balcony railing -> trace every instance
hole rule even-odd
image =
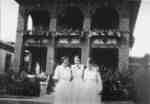
[[[126,41],[126,37],[124,37],[124,36],[121,32],[112,30],[105,31],[101,30],[103,31],[91,31],[88,36],[91,40],[92,43],[95,44],[102,44],[113,45],[117,45],[124,44]]]
[[[34,45],[38,45],[39,46],[48,44],[52,38],[52,32],[46,31],[25,31],[24,34],[23,38],[24,40],[24,44],[25,46]]]
[[[24,35],[31,36],[51,36],[51,32],[49,31],[43,30],[37,31],[33,31],[27,30],[29,31],[25,31],[24,34]]]
[[[41,44],[45,43],[44,44],[48,43],[49,40],[53,38],[52,37],[56,39],[56,43],[63,44],[70,44],[68,43],[74,44],[78,44],[82,42],[82,41],[86,39],[90,39],[93,45],[94,44],[105,44],[109,45],[114,44],[112,45],[125,44],[127,40],[127,39],[121,32],[112,30],[107,30],[109,31],[91,31],[87,32],[81,31],[56,31],[54,36],[53,34],[52,36],[52,32],[46,31],[29,31],[25,32],[24,39],[25,40],[26,40],[30,43],[36,43]]]
[[[109,31],[92,31],[89,33],[89,37],[100,37],[103,38],[101,37],[112,38],[121,38],[122,36],[120,32],[118,31],[113,31],[107,30]]]
[[[58,44],[77,44],[81,43],[82,40],[83,42],[83,38],[84,40],[86,36],[84,32],[82,31],[71,31],[67,30],[69,31],[64,31],[56,32],[55,38]]]

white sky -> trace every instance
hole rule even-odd
[[[141,8],[140,9],[139,14],[136,25],[134,32],[135,39],[135,43],[132,50],[131,49],[130,55],[135,56],[139,56],[139,57],[143,56],[147,53],[149,53],[150,54],[150,36],[150,0],[142,0]],[[13,0],[0,0],[0,40],[9,41],[15,41],[17,22],[18,4]]]

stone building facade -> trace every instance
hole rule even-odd
[[[82,64],[86,64],[86,61],[89,56],[93,58],[100,67],[103,66],[113,69],[118,69],[121,71],[128,68],[129,64],[129,51],[132,47],[134,42],[134,38],[133,33],[138,11],[140,4],[141,0],[78,0],[15,0],[19,3],[18,22],[17,33],[16,37],[15,54],[14,69],[17,73],[23,65],[24,61],[24,51],[26,50],[30,51],[31,55],[31,69],[35,69],[35,63],[39,61],[41,69],[42,70],[50,74],[51,74],[55,65],[59,60],[60,56],[68,55],[71,59],[72,63],[72,56],[79,54],[81,57]],[[28,19],[29,15],[32,19],[32,29],[30,32],[27,28]]]

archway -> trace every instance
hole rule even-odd
[[[58,28],[56,29],[68,29],[77,30],[81,30],[82,29],[83,19],[83,15],[81,11],[78,7],[68,7],[61,13],[63,14],[58,15],[58,26],[57,24]]]
[[[108,8],[105,7],[103,8],[97,8],[95,12],[92,16],[92,22],[91,26],[92,24],[92,29],[114,29],[118,28],[119,22],[119,16],[116,10],[112,8],[106,7]]]
[[[31,16],[33,20],[33,25],[35,30],[48,30],[49,24],[49,19],[50,21],[49,17],[50,19],[49,12],[48,11],[42,10],[34,10],[30,12]]]
[[[32,16],[30,14],[28,17],[27,25],[27,29],[28,31],[32,31],[33,29],[33,23]]]

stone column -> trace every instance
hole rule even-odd
[[[121,41],[121,44],[119,48],[119,58],[118,56],[119,60],[119,66],[118,66],[120,71],[123,71],[128,69],[129,62],[128,57],[129,59],[129,50],[130,46],[129,41],[130,36],[129,25],[129,20],[126,16],[126,19],[125,17],[121,17],[120,22],[119,28],[120,28],[121,35],[122,35],[124,39],[122,40],[125,42],[122,43]]]
[[[119,60],[119,67],[120,71],[122,71],[128,69],[129,62],[128,57],[129,59],[129,50],[130,46],[129,42],[130,38],[130,28],[129,19],[129,15],[127,11],[125,10],[127,9],[124,9],[120,10],[120,15],[119,13],[120,17],[119,29],[121,33],[121,35],[122,35],[124,39],[123,38],[124,42],[122,43],[121,44],[119,48],[119,58],[118,56]]]
[[[81,63],[85,65],[86,65],[88,57],[90,56],[90,43],[88,38],[85,38],[87,39],[83,42],[82,43],[82,50],[81,57],[82,55],[81,59]]]
[[[27,13],[26,13],[24,8],[21,6],[20,5],[19,10],[18,17],[17,30],[15,49],[15,55],[14,64],[14,68],[13,68],[15,72],[18,72],[20,70],[21,66],[23,59],[22,61],[23,57],[23,39],[24,31],[26,31],[27,25]]]
[[[50,41],[50,44],[48,45],[47,54],[47,58],[46,71],[47,73],[52,74],[55,63],[55,37],[54,37],[56,33],[56,22],[57,20],[55,14],[56,13],[52,14],[51,14],[50,18],[51,16],[50,20],[49,31],[50,31],[52,36],[53,36]]]
[[[127,42],[123,45],[127,44],[125,45],[129,45],[130,35],[131,35],[130,32],[130,22],[128,14],[125,10],[121,10],[123,11],[120,11],[120,17],[119,28],[120,32],[122,32],[121,36],[122,34],[125,39],[126,41]]]
[[[118,66],[120,71],[122,72],[123,71],[128,69],[129,61],[129,47],[127,46],[121,46],[119,49],[119,58],[118,56],[119,60],[119,66]]]
[[[91,48],[90,45],[90,38],[89,40],[88,36],[90,32],[89,32],[91,28],[91,21],[90,14],[89,13],[85,13],[85,16],[83,25],[83,29],[86,34],[86,38],[82,43],[82,50],[81,57],[82,55],[81,60],[82,64],[86,64],[87,63],[87,59],[90,55]]]
[[[119,48],[119,58],[118,56],[119,60],[119,66],[118,66],[120,70],[120,71],[127,70],[129,65],[129,59],[128,61],[130,48],[129,43],[129,36],[130,34],[126,32],[122,32],[121,36],[122,35],[123,35],[125,39],[123,43],[122,42]]]

